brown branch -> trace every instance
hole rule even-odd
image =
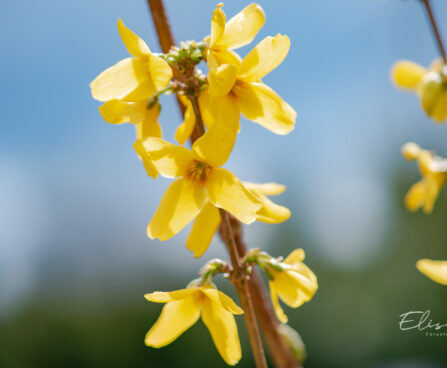
[[[279,323],[275,315],[265,290],[264,284],[258,272],[254,270],[248,282],[257,318],[275,367],[280,368],[297,368],[299,366],[294,357],[291,349],[287,344],[284,338],[279,332]],[[171,47],[175,45],[174,39],[167,19],[162,0],[148,0],[152,16],[163,52],[168,52]],[[236,219],[228,215],[234,240],[240,259],[246,254],[246,248],[241,235],[241,225]],[[199,138],[204,132],[202,119],[197,99],[196,97],[191,100],[197,120],[191,139],[192,142]],[[184,82],[184,76],[176,70],[174,70],[174,78]],[[179,107],[183,115],[186,109],[177,96]],[[245,288],[248,283],[244,282]],[[220,230],[222,237],[222,226]]]
[[[239,296],[242,308],[244,311],[244,316],[255,361],[257,368],[267,368],[267,365],[257,322],[250,291],[247,282],[247,277],[244,273],[240,256],[238,252],[229,217],[229,214],[224,210],[220,208],[220,215],[222,220],[221,225],[221,234],[229,252],[233,269],[233,280]]]
[[[441,36],[438,25],[437,24],[431,7],[430,0],[421,0],[424,5],[431,24],[432,29],[435,37],[438,48],[444,63],[445,64],[447,64],[447,57],[444,45]]]

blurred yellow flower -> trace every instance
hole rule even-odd
[[[204,114],[204,118],[210,125],[216,122],[227,125],[230,129],[239,130],[240,112],[247,119],[255,122],[277,134],[288,134],[295,126],[296,112],[275,92],[260,80],[280,64],[286,56],[290,47],[290,41],[287,36],[278,34],[274,37],[268,37],[261,41],[242,61],[239,66],[228,64],[224,64],[213,68],[209,68],[208,75],[209,86],[202,101],[202,110]]]
[[[125,26],[121,19],[118,20],[118,29],[123,42],[129,53],[133,56],[122,60],[116,64],[102,72],[90,85],[92,94],[94,98],[100,101],[107,101],[113,99],[117,99],[125,101],[138,101],[150,98],[157,92],[168,86],[172,76],[172,71],[169,65],[161,58],[151,53],[150,49],[145,42]]]
[[[420,259],[416,265],[418,270],[432,280],[443,285],[447,285],[447,261],[437,261],[426,259]]]
[[[291,307],[296,308],[300,306],[305,302],[310,301],[318,288],[317,279],[315,275],[303,262],[305,254],[303,249],[296,249],[282,262],[278,265],[284,270],[280,271],[273,268],[269,269],[272,278],[269,282],[270,291],[273,307],[278,318],[282,323],[286,323],[288,319],[279,303],[278,296],[286,304]]]
[[[206,252],[221,221],[219,210],[213,204],[209,202],[203,208],[196,218],[188,238],[186,242],[186,246],[190,251],[194,253],[194,257],[200,257]],[[275,224],[280,223],[286,220],[290,217],[290,210],[283,206],[278,205],[271,201],[267,196],[278,195],[285,191],[285,186],[276,183],[254,184],[256,183],[243,182],[243,185],[257,197],[262,206],[256,214],[256,220],[267,223]]]
[[[234,316],[243,313],[242,309],[238,307],[230,297],[210,286],[192,286],[187,288],[171,292],[156,292],[144,295],[147,300],[158,303],[166,303],[159,318],[146,335],[145,340],[146,345],[157,348],[168,345],[194,324],[201,317],[209,331],[216,347],[222,357],[228,365],[236,365],[241,358],[241,350],[237,327]]]
[[[413,212],[422,207],[424,213],[431,213],[439,193],[447,178],[447,160],[440,158],[430,151],[421,149],[416,143],[408,143],[403,146],[402,151],[405,158],[410,161],[417,160],[419,169],[422,176],[421,180],[413,185],[408,192],[405,198],[405,204],[408,210]]]
[[[205,134],[195,142],[190,150],[182,146],[177,146],[158,138],[147,138],[136,142],[134,146],[139,155],[151,161],[161,175],[170,178],[178,178],[169,187],[165,193],[157,210],[150,222],[147,231],[148,236],[153,239],[167,240],[180,231],[199,214],[208,202],[229,212],[242,222],[247,224],[255,221],[257,211],[262,207],[259,199],[254,195],[229,171],[220,167],[227,161],[235,142],[236,134],[222,125],[217,124],[210,127]]]
[[[251,42],[265,22],[265,14],[261,6],[255,3],[250,4],[232,18],[226,24],[226,16],[222,9],[223,4],[221,3],[216,8],[213,13],[211,24],[211,35],[205,38],[205,42],[208,44],[207,53],[207,59],[210,66],[217,66],[221,64],[233,64],[238,65],[242,59],[232,50],[245,46]]]
[[[149,137],[162,137],[162,132],[161,127],[158,121],[158,117],[160,112],[161,106],[157,103],[150,107],[148,105],[148,101],[146,100],[135,102],[127,102],[115,99],[106,102],[98,109],[106,122],[113,124],[131,123],[135,125],[136,129],[137,140]],[[149,177],[158,177],[158,172],[150,160],[144,159],[142,158],[143,164]]]
[[[444,65],[441,60],[437,60],[427,69],[411,61],[399,61],[393,66],[392,73],[392,79],[396,86],[411,91],[416,92],[420,97],[422,106],[426,113],[436,122],[443,122],[447,121],[447,65]]]

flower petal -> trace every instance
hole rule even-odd
[[[160,204],[149,224],[147,230],[147,235],[152,239],[158,238],[163,241],[169,239],[180,231],[191,221],[197,216],[205,204],[205,191],[203,186],[187,179],[181,178],[173,182],[168,188],[163,196]]]
[[[289,209],[283,206],[277,204],[273,202],[265,196],[260,195],[262,196],[258,196],[262,206],[260,210],[257,213],[257,220],[266,223],[275,224],[283,222],[290,218],[291,213]]]
[[[213,124],[192,146],[191,150],[198,160],[201,160],[206,162],[213,167],[218,167],[223,165],[227,161],[235,143],[236,135],[233,131],[220,124]]]
[[[146,43],[139,37],[133,32],[125,26],[121,18],[118,21],[118,30],[120,34],[121,38],[127,49],[130,54],[136,57],[144,57],[150,54],[150,50]]]
[[[216,232],[221,221],[219,210],[215,206],[210,203],[207,203],[194,221],[191,231],[186,242],[186,247],[193,253],[195,258],[201,257],[207,250],[211,242],[213,237]]]
[[[212,302],[210,299],[206,298],[202,305],[202,319],[209,331],[216,347],[225,362],[229,365],[234,365],[238,363],[241,358],[241,350],[237,327],[235,320],[233,315],[218,304]]]
[[[182,102],[186,108],[183,121],[177,129],[175,133],[175,138],[179,144],[184,144],[190,137],[193,131],[196,121],[194,112],[193,107],[190,101],[186,98],[181,98]],[[183,95],[179,97],[184,97]]]
[[[212,16],[211,25],[210,47],[212,47],[217,43],[219,42],[223,35],[225,30],[225,25],[226,19],[225,14],[222,9],[222,5],[218,4],[215,9]]]
[[[261,80],[266,75],[278,66],[284,59],[286,57],[290,47],[290,39],[285,35],[278,34],[274,37],[267,37],[263,40],[248,54],[244,58],[240,66],[238,77],[240,79],[249,82],[256,82]]]
[[[161,106],[158,104],[150,108],[145,108],[143,121],[136,125],[137,139],[142,139],[150,137],[162,138],[162,132],[161,127],[158,121],[158,117],[160,112]]]
[[[239,48],[248,44],[252,41],[265,22],[265,14],[262,8],[257,3],[252,3],[244,8],[244,9],[234,16],[226,23],[225,30],[223,37],[219,43],[219,46],[223,48],[234,49]]]
[[[197,288],[185,288],[187,289],[182,289],[169,292],[156,291],[152,293],[145,294],[145,298],[149,301],[159,303],[166,303],[183,299],[199,292]]]
[[[200,316],[201,309],[195,298],[191,296],[181,300],[169,302],[163,307],[160,317],[148,332],[145,338],[145,344],[152,347],[159,348],[167,345],[173,341],[194,324],[196,323]]]
[[[148,64],[149,78],[155,87],[156,91],[159,91],[167,87],[173,75],[172,69],[167,62],[158,56],[152,54],[148,55]]]
[[[250,182],[244,181],[243,183],[248,189],[253,191],[261,195],[272,196],[281,194],[285,191],[286,187],[283,185],[272,182],[270,183],[265,183],[261,184]]]
[[[431,116],[435,122],[443,122],[447,121],[447,89],[445,86],[443,92],[441,92],[435,103],[431,112]]]
[[[447,261],[437,261],[426,259],[420,259],[416,265],[418,270],[432,280],[443,285],[447,285]]]
[[[291,265],[293,265],[301,263],[305,258],[305,253],[303,249],[299,248],[300,249],[296,249],[290,253],[284,261],[284,263]]]
[[[208,93],[213,97],[226,95],[230,92],[236,82],[237,68],[235,65],[225,64],[218,67],[209,69],[208,76],[209,87],[208,88]]]
[[[270,281],[269,283],[269,287],[272,304],[276,315],[278,319],[281,323],[286,323],[288,322],[288,318],[287,316],[280,305],[274,283]]]
[[[128,101],[136,101],[151,97],[157,91],[153,83],[148,78],[148,63],[146,60],[133,58],[126,58],[105,70],[90,84],[92,94],[94,98],[100,101],[107,101],[113,99],[124,99]]]
[[[226,210],[242,222],[246,224],[250,224],[256,220],[256,213],[261,207],[259,200],[244,187],[237,177],[227,170],[222,168],[216,168],[212,173],[208,179],[206,186],[210,202],[214,204],[217,207]]]
[[[233,314],[239,315],[244,313],[242,309],[228,296],[222,292],[216,289],[208,288],[201,288],[201,290],[212,302],[217,304],[221,307],[227,311]]]
[[[241,113],[249,120],[256,122],[274,133],[282,135],[287,134],[294,129],[296,114],[292,107],[288,104],[268,86],[262,83],[239,83],[234,89],[239,105]]]
[[[226,49],[218,49],[214,48],[208,50],[207,61],[208,69],[217,67],[223,64],[230,64],[234,65],[239,66],[242,60],[241,58],[235,51]]]
[[[414,212],[423,206],[426,201],[427,193],[427,185],[426,180],[422,179],[422,180],[412,185],[412,186],[408,192],[405,197],[405,205],[409,211]]]
[[[205,125],[209,127],[210,126],[217,123],[228,128],[237,134],[240,129],[240,113],[238,104],[234,97],[230,95],[219,97],[211,98],[208,92],[206,91],[201,94],[199,99],[200,109]]]
[[[410,61],[398,61],[393,67],[391,73],[392,80],[395,85],[401,88],[412,90],[416,90],[419,86],[421,82],[423,77],[427,72],[427,70],[418,64]]]
[[[192,153],[185,147],[175,145],[159,138],[150,137],[142,140],[137,140],[134,144],[134,148],[139,155],[145,159],[151,160],[161,175],[170,178],[182,176],[193,159]]]

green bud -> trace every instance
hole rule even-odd
[[[279,327],[279,331],[281,335],[285,338],[293,353],[296,360],[301,364],[304,362],[307,356],[306,348],[301,337],[298,332],[287,324],[281,324]]]

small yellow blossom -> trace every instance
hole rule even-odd
[[[116,64],[102,72],[90,85],[92,94],[94,98],[100,101],[105,101],[116,99],[127,101],[140,101],[149,98],[159,91],[168,86],[172,76],[172,71],[169,65],[161,58],[153,54],[145,42],[125,26],[121,19],[118,20],[118,29],[123,42],[129,53],[133,56],[122,60]]]
[[[162,137],[162,132],[161,127],[158,121],[161,106],[157,103],[150,107],[148,105],[148,101],[146,100],[135,102],[128,102],[114,99],[104,103],[99,109],[100,112],[105,121],[114,124],[131,123],[135,125],[136,129],[137,140],[149,137]],[[142,160],[148,176],[156,178],[158,176],[158,172],[150,160]]]
[[[269,270],[273,279],[269,281],[270,293],[273,306],[278,319],[284,324],[288,320],[279,303],[278,297],[289,306],[295,308],[312,299],[318,287],[317,279],[315,275],[303,262],[305,254],[303,249],[296,249],[280,264],[282,271],[271,268]]]
[[[402,151],[405,158],[410,161],[417,160],[419,169],[422,176],[421,180],[413,185],[408,192],[405,198],[405,204],[408,210],[413,212],[416,211],[420,208],[422,208],[424,213],[431,213],[439,193],[447,178],[447,160],[440,158],[430,151],[421,149],[416,143],[408,143],[403,146]]]
[[[296,112],[274,91],[260,80],[280,64],[286,56],[290,47],[290,41],[287,36],[278,34],[274,37],[268,37],[263,40],[250,52],[244,58],[239,66],[231,64],[224,64],[214,68],[209,68],[208,77],[209,86],[202,101],[202,111],[205,119],[210,125],[216,122],[225,124],[231,129],[239,130],[240,112],[246,118],[257,123],[276,134],[287,135],[295,126]]]
[[[161,175],[170,178],[178,178],[169,187],[164,195],[158,208],[148,226],[147,233],[151,239],[167,240],[180,231],[199,214],[208,202],[229,212],[242,222],[247,224],[255,221],[257,211],[262,207],[259,199],[254,195],[229,171],[220,167],[227,161],[235,142],[236,134],[222,125],[215,124],[208,129],[206,133],[195,142],[190,150],[182,146],[177,146],[158,138],[148,138],[136,142],[134,146],[139,155],[150,160]]]
[[[207,54],[207,59],[210,66],[217,66],[221,64],[233,64],[238,65],[242,59],[232,50],[245,46],[251,42],[265,22],[265,14],[262,8],[257,3],[252,3],[246,7],[240,12],[233,17],[226,23],[226,16],[222,9],[223,4],[219,4],[216,8],[213,13],[211,24],[211,35],[204,39],[208,43]]]
[[[437,261],[426,259],[420,259],[416,265],[418,270],[432,280],[443,285],[447,285],[447,261]]]
[[[447,65],[445,65],[439,60],[437,60],[427,69],[411,61],[400,61],[395,64],[392,70],[392,78],[394,82],[398,87],[415,92],[420,96],[422,106],[426,113],[436,122],[443,122],[447,121]]]
[[[184,119],[180,126],[177,129],[175,133],[175,138],[179,144],[184,144],[188,140],[192,133],[196,124],[196,120],[194,110],[192,104],[186,96],[180,95],[179,97],[181,102],[185,108]]]
[[[190,251],[194,253],[194,257],[200,257],[206,252],[221,221],[219,210],[211,203],[207,203],[196,218],[193,226],[186,242],[186,246]],[[290,210],[283,206],[277,205],[266,197],[268,196],[281,194],[285,190],[285,186],[274,183],[257,184],[245,182],[242,184],[257,197],[262,206],[256,214],[256,219],[262,222],[274,224],[286,221],[290,216]]]
[[[194,324],[201,317],[209,331],[219,353],[228,365],[236,365],[241,358],[241,350],[237,327],[234,316],[243,313],[230,297],[210,286],[194,286],[171,292],[156,292],[144,295],[147,300],[158,303],[166,303],[159,318],[146,335],[145,340],[146,345],[157,348],[168,345]]]

